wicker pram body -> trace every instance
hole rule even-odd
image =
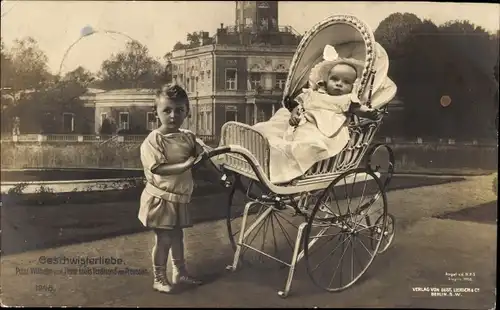
[[[308,79],[308,74],[313,67],[322,60],[322,53],[325,45],[338,46],[351,43],[364,43],[364,66],[358,94],[360,98],[364,98],[363,104],[368,104],[380,110],[378,117],[370,120],[360,119],[353,115],[348,116],[350,140],[343,150],[335,156],[317,163],[303,175],[285,184],[274,184],[283,187],[295,187],[297,192],[302,192],[312,185],[316,189],[324,187],[337,176],[342,173],[358,166],[366,153],[381,123],[387,107],[387,102],[393,98],[396,91],[395,87],[382,89],[385,93],[381,96],[376,96],[379,100],[374,102],[372,97],[377,90],[372,89],[374,84],[381,85],[387,77],[387,68],[383,68],[382,72],[377,72],[377,64],[383,67],[388,65],[387,55],[381,46],[375,42],[373,34],[367,25],[355,17],[346,15],[335,15],[319,23],[308,32],[300,43],[292,60],[283,95],[282,104],[300,92],[303,86],[307,85]],[[224,168],[258,181],[264,177],[270,184],[270,149],[269,142],[264,135],[249,125],[238,122],[227,122],[222,126],[220,145],[237,145],[247,150],[252,155],[251,159],[262,169],[256,172],[253,164],[240,154],[229,153],[222,155],[219,159],[223,162]]]

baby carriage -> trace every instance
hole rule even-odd
[[[377,110],[377,117],[373,119],[363,119],[353,115],[348,116],[350,141],[340,153],[331,158],[318,162],[303,175],[285,184],[271,183],[269,173],[270,161],[269,142],[262,134],[246,124],[231,121],[223,125],[220,146],[207,152],[204,157],[217,157],[224,172],[223,180],[233,177],[227,184],[231,187],[227,217],[227,227],[230,241],[235,251],[233,264],[227,269],[235,271],[240,263],[257,266],[256,261],[244,256],[251,252],[258,253],[259,261],[263,258],[290,268],[284,290],[279,291],[279,296],[286,297],[289,293],[297,262],[303,258],[306,262],[307,273],[316,285],[330,292],[341,291],[351,286],[365,273],[377,254],[387,250],[394,237],[394,218],[388,213],[385,190],[393,175],[394,157],[390,148],[383,144],[370,145],[387,109],[387,104],[395,95],[396,87],[387,77],[388,60],[385,51],[375,40],[372,32],[365,23],[353,16],[343,15],[334,15],[317,24],[303,37],[292,60],[283,95],[283,106],[307,84],[309,70],[320,61],[325,44],[335,46],[339,54],[363,60],[365,64],[358,95],[366,103]],[[231,203],[237,189],[245,193],[249,201],[245,206],[241,218],[241,211]],[[379,165],[373,165],[378,153],[386,157],[386,162]],[[250,180],[244,187],[243,179]],[[291,235],[296,232],[295,241]],[[259,244],[253,246],[255,239]]]

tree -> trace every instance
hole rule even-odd
[[[0,42],[1,46],[0,55],[1,61],[0,65],[1,69],[0,71],[1,75],[1,87],[2,89],[6,88],[10,88],[11,86],[13,76],[12,72],[13,68],[13,64],[12,63],[11,58],[8,52],[5,48],[5,45],[2,38]]]
[[[201,32],[193,32],[187,34],[187,40],[189,48],[200,46],[201,40]]]
[[[179,41],[177,42],[176,43],[173,48],[173,51],[182,50],[187,48],[187,46]]]
[[[15,91],[31,89],[39,89],[44,87],[51,77],[47,66],[48,58],[45,53],[41,50],[39,48],[36,40],[30,37],[27,37],[20,40],[16,39],[14,42],[14,46],[11,48],[10,55],[12,63],[12,78],[11,82],[13,90]]]
[[[494,77],[494,68],[498,60],[498,36],[489,35],[485,30],[467,21],[450,21],[438,27],[429,20],[420,21],[415,15],[395,13],[388,17],[380,24],[375,33],[377,40],[387,49],[390,60],[389,76],[394,80],[398,87],[398,97],[404,101],[404,128],[399,128],[408,136],[468,138],[486,137],[492,132],[495,110],[495,93],[498,87]],[[452,104],[446,107],[441,106],[440,99],[444,96],[451,96]]]
[[[179,41],[174,45],[172,50],[174,51],[192,48],[198,47],[207,44],[212,44],[214,43],[213,39],[209,36],[209,32],[203,31],[199,31],[197,32],[187,33],[186,38],[187,44],[183,44],[183,43]]]
[[[88,70],[81,66],[80,66],[75,69],[75,70],[68,72],[65,76],[63,80],[70,81],[72,81],[79,84],[83,86],[87,85],[95,79],[95,78],[92,73]]]
[[[454,126],[455,132],[464,137],[478,137],[483,138],[496,136],[495,131],[494,116],[498,106],[497,96],[498,86],[495,77],[495,66],[498,62],[498,38],[488,33],[484,28],[477,26],[470,22],[457,20],[448,22],[439,27],[442,43],[447,49],[446,61],[454,65],[454,73],[447,72],[443,77],[447,83],[447,87],[454,96],[455,100],[454,107]]]
[[[99,75],[101,80],[100,82],[102,89],[140,88],[155,88],[162,80],[163,68],[159,61],[149,56],[149,52],[147,48],[136,41],[132,41],[127,43],[125,50],[113,55],[102,63]]]
[[[2,131],[9,131],[14,117],[19,116],[20,110],[24,106],[18,106],[20,102],[28,102],[33,97],[33,93],[39,92],[51,81],[52,77],[48,71],[47,64],[48,59],[44,52],[39,49],[36,40],[30,37],[20,39],[16,39],[12,47],[8,52],[2,40],[1,47],[1,70],[2,104]],[[34,119],[36,114],[29,114],[28,120]],[[38,104],[35,100],[29,106]],[[26,122],[21,123],[26,125]]]
[[[374,33],[375,40],[383,46],[387,51],[390,57],[397,57],[404,54],[404,45],[409,38],[411,31],[422,24],[422,20],[412,13],[401,13],[397,12],[390,15],[380,22]]]

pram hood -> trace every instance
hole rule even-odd
[[[378,109],[393,99],[398,88],[388,77],[389,61],[388,56],[384,48],[374,40],[373,34],[367,25],[353,16],[345,15],[334,15],[317,24],[309,32],[305,34],[294,55],[284,93],[284,100],[288,95],[293,98],[299,94],[303,88],[308,87],[310,82],[310,72],[319,63],[324,61],[323,54],[326,45],[330,45],[334,47],[340,58],[351,58],[364,64],[364,69],[360,77],[361,83],[357,96],[362,103],[366,103],[370,97],[370,87],[372,80],[372,72],[376,72],[371,93],[371,106]]]

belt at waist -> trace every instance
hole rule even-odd
[[[173,193],[165,191],[161,189],[160,189],[148,182],[147,182],[145,187],[145,191],[154,196],[171,202],[188,203],[190,202],[191,195]]]

